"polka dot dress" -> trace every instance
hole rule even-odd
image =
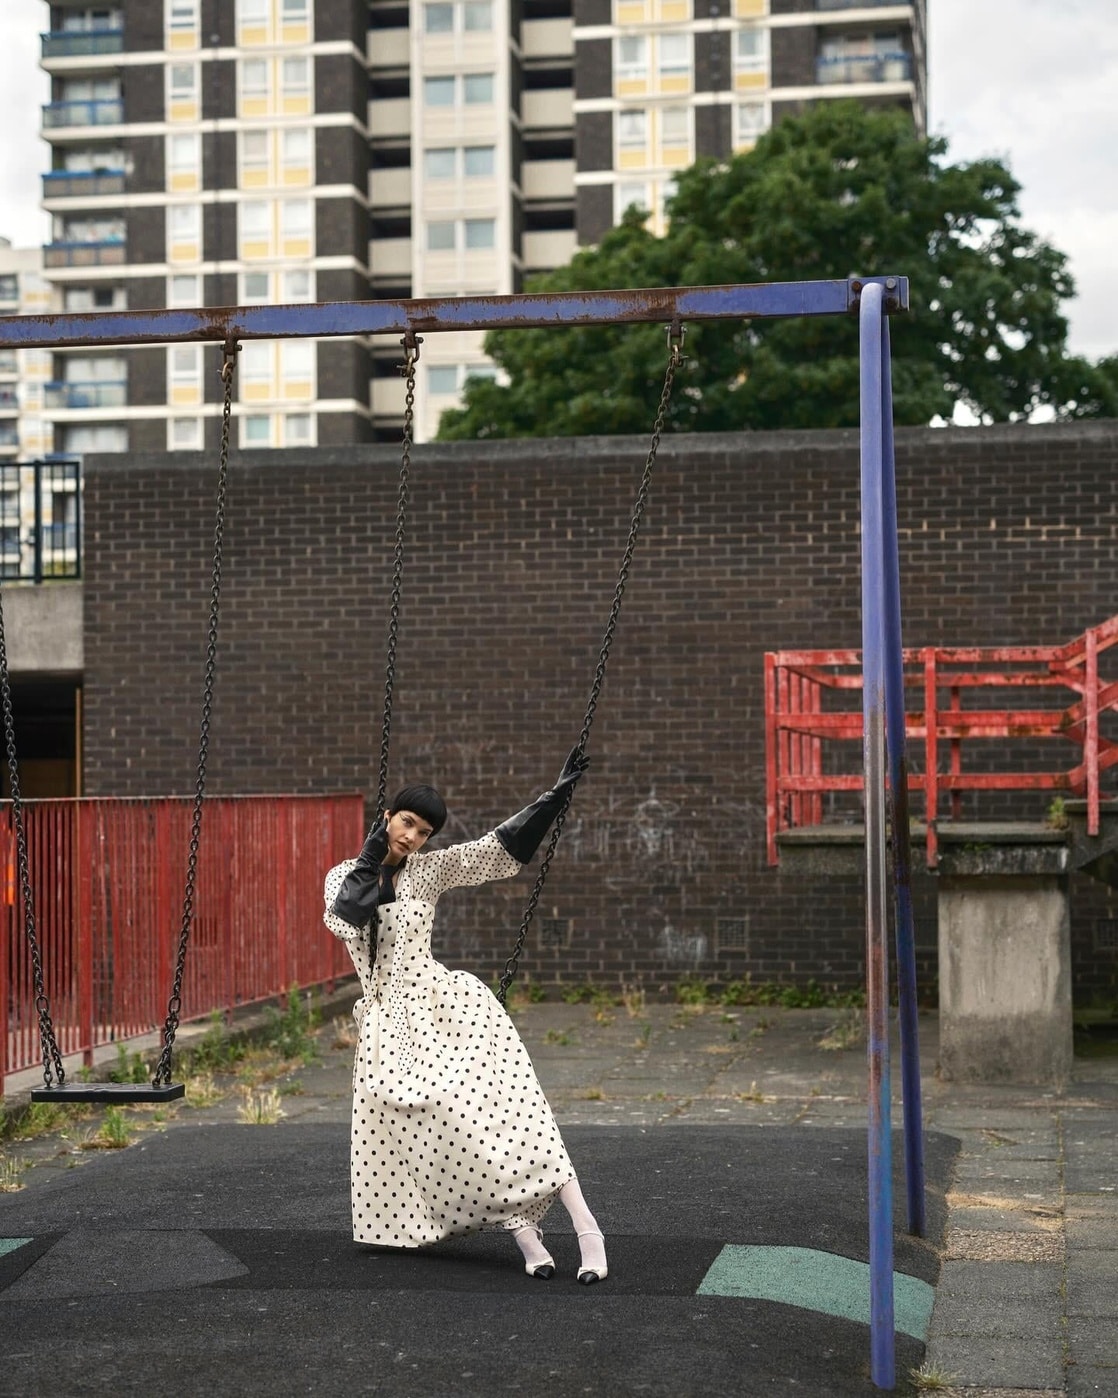
[[[351,1150],[351,1195],[354,1239],[363,1243],[412,1248],[489,1227],[516,1229],[540,1223],[558,1192],[575,1174],[528,1055],[509,1017],[488,988],[470,973],[449,970],[431,957],[431,938],[435,905],[444,890],[513,876],[521,868],[492,833],[478,841],[409,856],[396,884],[396,901],[380,907],[376,959],[370,963],[367,930],[358,931],[331,913],[334,901],[353,860],[332,869],[325,880],[326,926],[346,942],[364,991],[353,1010],[360,1032],[355,1058]]]

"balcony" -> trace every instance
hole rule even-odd
[[[115,408],[127,405],[126,381],[122,380],[49,382],[44,387],[44,401],[47,409],[70,409]]]
[[[8,415],[17,413],[19,408],[18,392],[16,386],[11,384],[0,384],[0,414]]]
[[[41,54],[44,61],[52,58],[96,56],[124,52],[124,27],[83,30],[53,31],[41,35]]]
[[[0,350],[0,375],[14,375],[18,373],[18,360],[16,351],[13,349]]]
[[[126,261],[126,244],[123,238],[99,241],[55,242],[44,247],[44,266],[51,267],[120,266]]]
[[[875,84],[910,81],[912,76],[912,59],[910,55],[902,51],[873,55],[845,55],[818,57],[816,61],[816,80],[819,85],[832,85]]]
[[[44,129],[56,130],[61,128],[121,125],[124,119],[124,98],[70,100],[53,102],[42,107],[42,124]]]
[[[18,423],[9,421],[0,422],[0,450],[16,449],[19,445]]]
[[[104,195],[118,195],[125,191],[126,172],[122,169],[91,172],[69,171],[64,170],[47,172],[42,176],[44,201],[66,197],[88,197]]]

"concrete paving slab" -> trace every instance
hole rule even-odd
[[[953,1382],[964,1394],[972,1388],[992,1387],[1011,1390],[1040,1388],[1064,1392],[1064,1368],[1062,1346],[1057,1342],[1000,1337],[985,1338],[951,1335],[931,1337],[928,1342],[925,1363],[953,1376]]]

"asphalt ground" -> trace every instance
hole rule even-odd
[[[447,1398],[542,1390],[554,1395],[870,1394],[864,1044],[849,1011],[521,1004],[515,1013],[609,1246],[610,1277],[596,1288],[576,1285],[577,1248],[558,1206],[544,1225],[559,1274],[547,1284],[526,1277],[511,1238],[490,1232],[414,1254],[358,1247],[349,1235],[347,1130],[352,1049],[341,1021],[319,1034],[319,1058],[274,1083],[284,1115],[271,1125],[247,1124],[242,1096],[165,1113],[124,1150],[88,1150],[80,1131],[7,1146],[20,1157],[19,1191],[0,1194],[0,1395],[359,1393]],[[915,1369],[950,1394],[1118,1394],[1115,1286],[1118,1218],[1113,1186],[1118,1076],[1114,1059],[1079,1061],[1075,1084],[1061,1097],[1030,1089],[957,1087],[935,1077],[936,1019],[922,1019],[928,1238],[906,1236],[900,1138],[895,1144],[897,1391],[910,1391]]]

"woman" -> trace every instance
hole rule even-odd
[[[550,1280],[556,1269],[542,1241],[541,1222],[557,1196],[568,1210],[581,1249],[577,1281],[590,1285],[608,1276],[604,1240],[584,1197],[528,1055],[510,1019],[487,987],[467,971],[450,971],[430,956],[435,904],[447,889],[511,877],[532,857],[588,762],[577,749],[569,755],[556,786],[479,840],[423,853],[423,846],[445,824],[446,806],[436,790],[426,785],[403,789],[370,832],[356,861],[346,861],[327,873],[325,925],[345,941],[361,982],[362,996],[353,1009],[360,1030],[355,1059],[351,1147],[351,1191],[354,1238],[358,1242],[411,1249],[488,1227],[512,1231],[529,1276]]]

